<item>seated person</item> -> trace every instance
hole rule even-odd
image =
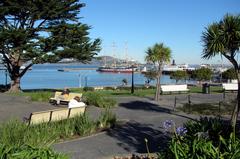
[[[59,105],[61,100],[63,100],[68,99],[70,91],[69,89],[65,88],[64,89],[61,94],[61,95],[58,96],[56,100],[57,101],[57,105]]]
[[[86,106],[86,104],[80,101],[80,97],[79,96],[75,96],[73,99],[72,98],[68,104],[68,108],[82,107]]]

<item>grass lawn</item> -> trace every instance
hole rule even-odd
[[[231,115],[232,112],[236,103],[237,102],[233,100],[233,101],[228,102],[214,103],[209,103],[191,104],[190,106],[187,104],[183,105],[183,107],[182,107],[176,108],[181,111],[193,114],[208,115]]]
[[[135,89],[133,94],[131,94],[131,88],[129,88],[120,90],[119,89],[115,90],[98,90],[93,92],[97,92],[102,95],[107,97],[124,96],[134,96],[143,97],[150,96],[154,96],[155,92],[155,89],[151,88],[152,89]],[[12,95],[23,96],[28,96],[33,101],[48,102],[50,97],[53,97],[54,95],[54,91],[48,90],[44,91],[36,91],[28,92],[30,91],[19,93],[14,94]],[[211,86],[210,89],[210,93],[222,93],[222,87],[218,86]],[[190,91],[190,93],[202,93],[202,87],[189,87]],[[70,91],[73,92],[81,93],[82,91],[83,95],[85,93],[82,88],[71,88]]]
[[[220,86],[211,86],[210,89],[210,93],[222,93],[223,91],[222,87]],[[193,87],[189,87],[190,91],[190,93],[202,93],[202,87],[196,86],[198,87],[191,86]]]

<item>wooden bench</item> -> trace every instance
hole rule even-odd
[[[102,86],[98,86],[94,87],[94,90],[103,90],[105,88]]]
[[[185,85],[161,85],[161,94],[165,94],[163,93],[168,92],[171,94],[173,92],[179,92],[177,93],[185,92],[189,92],[189,88],[188,90],[186,83]]]
[[[36,124],[44,123],[46,122],[57,121],[65,119],[72,118],[76,116],[84,113],[85,111],[85,107],[78,107],[76,108],[69,108],[71,109],[65,108],[57,109],[45,111],[34,112],[30,114],[30,116],[27,120],[29,125]]]
[[[238,91],[238,83],[224,83],[222,84],[224,92],[229,91]]]
[[[60,104],[68,104],[70,100],[77,96],[79,96],[81,98],[82,97],[82,93],[68,93],[70,94],[66,97],[68,98],[62,99],[60,100]],[[56,91],[54,97],[49,99],[49,103],[53,104],[57,104],[58,97],[63,93],[61,92]]]

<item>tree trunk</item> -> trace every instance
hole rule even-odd
[[[11,77],[10,90],[9,88],[8,92],[21,92],[20,81],[22,77],[28,70],[33,64],[32,63],[28,65],[22,70],[20,70],[20,64],[12,62],[13,63],[16,65],[12,65],[8,67],[7,68],[9,73],[10,79]]]
[[[22,78],[18,77],[15,77],[15,78],[11,80],[10,89],[7,91],[12,93],[17,92],[21,92],[20,83],[20,79]]]
[[[7,91],[13,93],[17,92],[21,92],[20,83],[21,78],[22,76],[20,72],[20,67],[18,63],[13,63],[16,65],[12,65],[11,69],[8,69],[9,75],[11,79],[10,87],[11,88]]]
[[[159,101],[160,89],[160,73],[157,77],[156,89],[155,96],[155,101]]]
[[[234,132],[235,135],[236,125],[237,121],[239,112],[240,104],[240,70],[238,70],[237,72],[237,76],[238,80],[237,78],[238,82],[238,91],[236,104],[234,108],[234,111],[233,111],[231,120]]]
[[[160,84],[160,80],[162,72],[161,66],[162,68],[162,63],[159,63],[158,70],[157,81],[156,86],[155,101],[159,101],[160,97],[160,90],[161,92]]]

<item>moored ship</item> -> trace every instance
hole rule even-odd
[[[102,72],[117,73],[132,73],[132,70],[136,71],[136,68],[122,66],[120,67],[108,67],[102,66],[104,67],[99,67],[97,70],[97,71]]]

